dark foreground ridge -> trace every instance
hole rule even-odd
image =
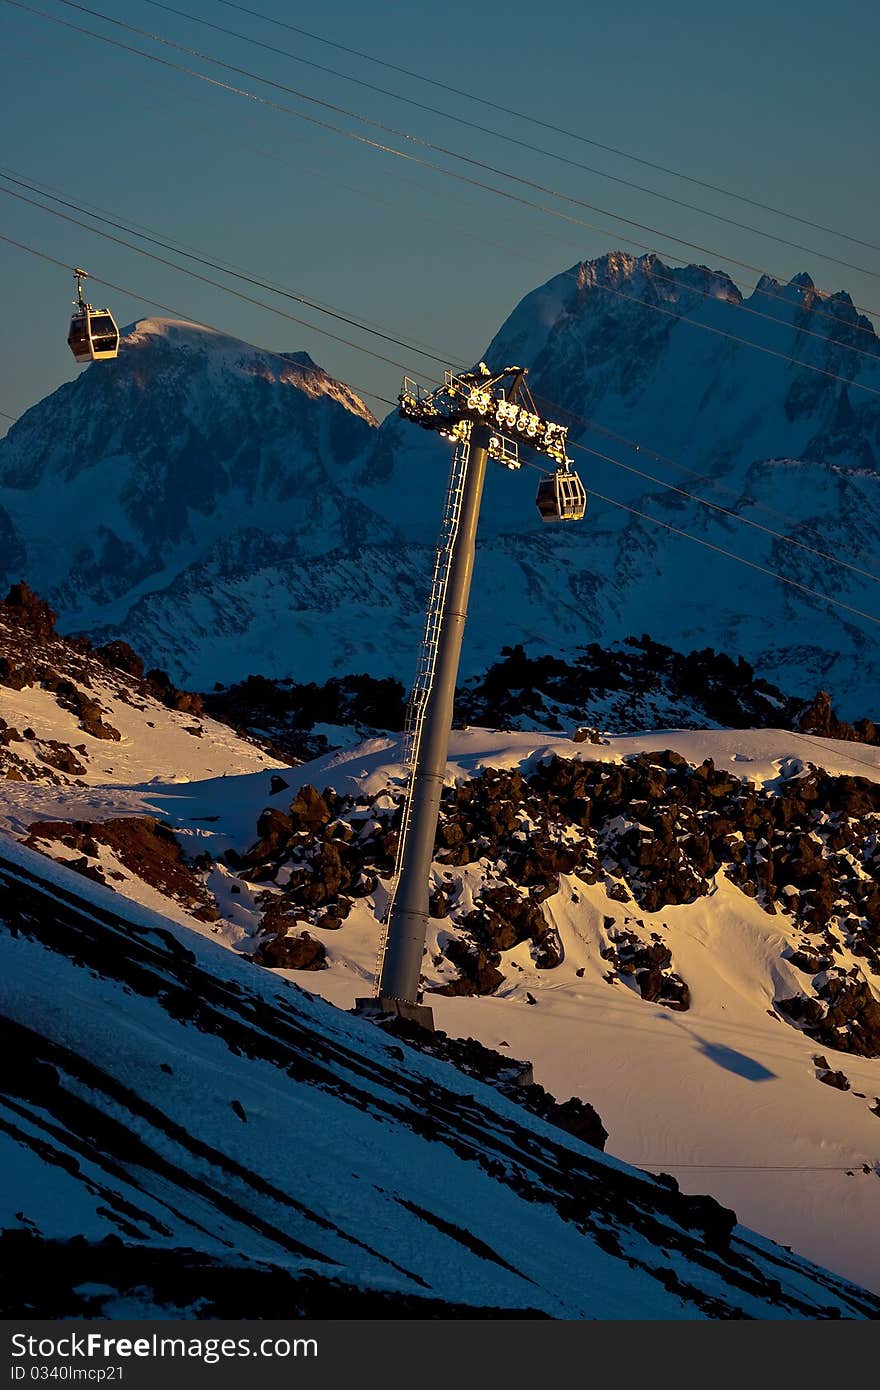
[[[8,1222],[3,1253],[20,1259],[20,1276],[5,1287],[5,1316],[112,1316],[123,1300],[146,1316],[373,1315],[381,1310],[417,1316],[503,1310],[563,1317],[871,1317],[880,1315],[880,1301],[736,1225],[734,1215],[709,1197],[684,1197],[670,1178],[646,1178],[526,1111],[498,1090],[234,958],[221,948],[13,845],[0,861],[0,949],[6,989],[0,1044],[7,1076],[0,1117],[0,1142],[20,1177],[20,1206]],[[48,1279],[34,1277],[42,1261],[52,1268]]]

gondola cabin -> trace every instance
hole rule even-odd
[[[87,272],[76,271],[78,299],[75,303],[76,311],[71,319],[68,334],[68,344],[76,362],[86,362],[116,358],[118,354],[120,334],[115,321],[109,309],[97,309],[83,299],[82,284]]]
[[[559,469],[555,473],[542,478],[538,486],[536,498],[536,505],[543,521],[553,522],[583,519],[585,514],[587,498],[586,491],[577,473],[564,469]]]
[[[113,318],[108,309],[97,310],[89,306],[85,314],[77,313],[72,317],[68,334],[68,343],[77,362],[84,362],[114,358],[118,356],[119,338],[119,331]]]

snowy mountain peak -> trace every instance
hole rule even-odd
[[[751,296],[744,301],[747,309],[753,308],[782,322],[796,322],[799,327],[806,327],[811,335],[858,348],[862,354],[880,354],[880,339],[871,320],[857,310],[847,290],[827,291],[818,287],[809,273],[800,271],[785,284],[767,273],[760,277]]]
[[[628,294],[645,295],[651,286],[659,297],[677,299],[690,289],[738,304],[743,299],[739,289],[725,272],[711,270],[703,265],[667,266],[656,253],[649,253],[637,257],[624,252],[612,252],[596,259],[582,262],[569,270],[568,275],[575,279],[580,289],[603,287],[614,287],[626,290]]]
[[[105,608],[125,592],[141,595],[163,585],[187,565],[204,561],[241,572],[257,553],[263,558],[309,548],[308,534],[298,544],[290,538],[296,523],[306,514],[324,541],[328,533],[350,539],[351,517],[338,501],[341,479],[370,444],[377,422],[356,394],[301,353],[275,354],[207,327],[174,319],[147,318],[130,327],[123,338],[118,359],[93,366],[26,413],[0,445],[0,582],[37,575],[71,622],[93,626],[99,609],[105,622],[117,616]]]
[[[534,472],[490,473],[480,527],[480,580],[474,585],[462,674],[483,672],[504,645],[522,643],[527,653],[564,652],[645,632],[675,648],[715,647],[749,659],[759,673],[803,699],[828,688],[847,717],[875,715],[880,666],[865,623],[811,595],[825,593],[854,610],[874,611],[861,569],[873,571],[879,513],[880,341],[843,292],[830,296],[802,274],[786,285],[764,276],[746,300],[726,273],[704,266],[669,267],[657,256],[613,252],[566,269],[524,296],[482,356],[496,367],[521,362],[546,412],[566,421],[592,505],[579,527],[543,528],[534,509]],[[179,681],[206,687],[257,673],[306,681],[359,672],[410,681],[449,464],[447,446],[391,415],[379,430],[355,395],[299,353],[276,355],[194,325],[153,318],[135,325],[118,360],[88,370],[26,415],[0,444],[0,584],[25,578],[60,611],[62,626],[125,637]],[[504,624],[498,622],[497,593],[505,594]]]
[[[268,382],[293,385],[311,397],[330,396],[354,414],[373,425],[377,423],[373,414],[351,389],[330,376],[305,352],[280,352],[264,350],[213,328],[183,320],[159,317],[140,320],[126,329],[122,339],[120,360],[133,353],[167,351],[179,361],[182,354],[195,354],[203,359],[205,368],[215,376],[226,374],[243,377],[256,376]]]
[[[685,319],[716,335],[730,334],[755,343],[759,351],[780,348],[754,320],[756,315],[788,327],[804,328],[803,317],[808,314],[810,335],[871,353],[880,352],[880,344],[871,321],[858,313],[846,291],[829,292],[818,289],[808,272],[797,273],[786,285],[767,273],[760,276],[751,295],[746,298],[727,272],[700,265],[669,266],[655,253],[634,256],[625,252],[614,252],[576,264],[524,297],[485,352],[493,366],[517,354],[536,374],[543,369],[543,355],[554,337],[570,339],[581,323],[592,349],[584,365],[588,372],[594,360],[606,356],[602,339],[618,339],[623,330],[629,335],[628,356],[644,359],[649,342],[665,349],[670,332],[678,333],[676,320]],[[818,351],[800,345],[794,355],[811,363]],[[641,379],[642,359],[632,363],[635,380]],[[713,308],[715,301],[723,306],[719,312]]]

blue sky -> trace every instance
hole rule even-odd
[[[620,222],[558,202],[557,209],[608,229],[598,232],[539,213],[384,154],[48,22],[0,1],[0,77],[5,133],[2,166],[116,217],[463,360],[474,360],[523,293],[578,259],[630,244]],[[534,6],[449,0],[432,11],[396,2],[371,7],[343,0],[305,7],[274,0],[241,0],[250,7],[595,139],[880,244],[880,197],[877,190],[879,8],[865,0],[773,6],[746,0],[735,6],[632,0],[625,8],[550,0]],[[658,251],[724,267],[724,254],[787,277],[806,268],[823,288],[846,288],[865,306],[880,305],[880,252],[787,221],[391,72],[210,0],[168,0],[177,8],[472,121],[785,237],[860,268],[849,268],[703,216],[456,124],[136,0],[89,0],[95,9],[274,80],[708,248],[715,254],[698,255],[654,233],[628,232]],[[267,348],[306,350],[338,377],[383,396],[395,396],[399,370],[3,195],[0,232]],[[0,410],[17,414],[77,372],[64,341],[72,280],[61,270],[0,242],[5,301],[15,332],[3,334]],[[393,144],[400,141],[130,34],[54,0],[33,0],[37,8]],[[129,293],[94,289],[124,324],[154,311]],[[411,151],[549,204],[547,198],[411,145]],[[430,363],[354,332],[357,341],[429,373]],[[276,298],[277,306],[348,337],[348,330]],[[756,276],[733,269],[746,288]]]

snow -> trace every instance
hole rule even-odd
[[[508,643],[537,655],[644,633],[684,651],[709,645],[748,658],[763,675],[800,698],[829,686],[844,717],[872,716],[879,674],[868,621],[724,557],[717,548],[869,614],[880,506],[876,452],[880,351],[872,327],[840,296],[829,320],[825,298],[801,283],[761,286],[745,301],[726,275],[699,266],[675,269],[620,253],[572,267],[522,299],[486,351],[495,364],[523,361],[537,393],[576,412],[571,442],[597,452],[575,455],[592,500],[582,525],[543,527],[534,508],[535,471],[489,470],[464,658],[464,674],[480,674]],[[0,493],[9,583],[23,575],[59,609],[65,626],[124,637],[181,683],[201,686],[250,674],[320,680],[358,670],[411,680],[449,467],[447,444],[390,415],[378,429],[356,395],[315,368],[186,324],[146,319],[117,361],[87,371],[24,416],[0,444]],[[665,482],[705,498],[733,516],[664,489]],[[663,528],[665,522],[716,548],[707,550]],[[604,496],[658,520],[642,520],[602,500]],[[644,308],[660,298],[671,317]]]
[[[431,999],[438,1026],[534,1061],[536,1078],[562,1100],[573,1093],[594,1104],[610,1132],[609,1152],[635,1164],[675,1174],[685,1191],[710,1191],[750,1226],[870,1287],[880,1289],[876,1231],[880,1222],[880,1122],[868,1109],[880,1092],[880,1060],[830,1054],[853,1084],[846,1094],[819,1083],[811,1058],[822,1049],[769,1013],[774,999],[798,992],[798,975],[781,955],[787,943],[784,918],[770,916],[720,876],[713,896],[652,915],[607,898],[604,888],[566,879],[545,907],[563,945],[562,965],[538,972],[525,944],[505,956],[505,982],[495,997]],[[287,788],[272,796],[270,782],[277,763],[224,727],[203,719],[201,739],[184,732],[193,717],[158,707],[135,711],[103,691],[101,698],[124,740],[92,749],[85,787],[0,782],[0,828],[20,836],[35,819],[97,820],[131,814],[158,814],[178,832],[189,852],[246,849],[256,838],[256,817],[269,804],[284,809],[303,784],[371,797],[402,790],[401,740],[376,737],[294,768],[281,768]],[[777,730],[664,730],[611,738],[602,746],[537,734],[471,729],[453,731],[447,779],[469,779],[487,768],[532,768],[551,755],[614,762],[640,753],[673,749],[695,764],[709,758],[746,782],[771,789],[815,763],[831,772],[880,779],[880,749]],[[672,948],[674,965],[691,988],[692,1008],[682,1015],[645,1002],[622,983],[606,983],[604,915],[637,917]],[[256,897],[272,885],[239,883],[222,864],[209,877],[222,920],[206,925],[125,870],[118,892],[179,925],[189,938],[229,947],[229,969],[251,945],[261,917]],[[372,899],[356,900],[341,930],[309,929],[326,945],[330,969],[307,975],[308,988],[346,1010],[371,990],[385,886]],[[39,689],[11,692],[1,689],[3,717],[70,742],[88,739]],[[439,920],[428,944],[427,975],[436,984],[449,977],[451,966],[430,964],[450,924]],[[244,966],[262,979],[304,981],[303,974]],[[460,871],[465,899],[479,887],[480,865]],[[64,873],[41,858],[41,875]],[[3,852],[25,853],[4,836]],[[85,882],[78,892],[107,892]]]
[[[230,1051],[222,1037],[172,1015],[154,993],[133,993],[109,972],[104,977],[25,936],[0,932],[0,997],[5,1015],[30,1028],[38,1018],[47,1036],[108,1073],[114,1085],[95,1092],[95,1079],[72,1082],[84,1100],[119,1122],[155,1156],[151,1167],[123,1162],[112,1181],[129,1206],[126,1220],[145,1240],[164,1230],[163,1244],[187,1245],[225,1259],[269,1259],[294,1271],[315,1270],[369,1288],[395,1289],[475,1304],[540,1309],[558,1318],[694,1317],[695,1308],[646,1272],[605,1251],[547,1204],[526,1201],[451,1144],[429,1139],[408,1126],[418,1093],[439,1086],[482,1109],[485,1147],[490,1154],[509,1119],[522,1122],[522,1111],[494,1092],[425,1056],[405,1055],[374,1027],[297,994],[294,1013],[315,1036],[330,1042],[334,1077],[324,1086],[261,1059]],[[101,1190],[108,1180],[100,1154],[77,1153],[78,1184],[36,1151],[27,1174],[13,1156],[19,1184],[7,1190],[0,1217],[7,1226],[23,1221],[50,1235],[79,1233],[99,1239],[115,1221]],[[200,967],[229,978],[246,994],[286,1007],[284,980],[248,966],[132,903],[123,908],[136,936],[145,928],[176,934],[193,953]],[[680,1253],[670,1258],[631,1229],[620,1229],[624,1252],[651,1267],[670,1267],[712,1295],[731,1297],[722,1266],[698,1270]],[[101,886],[81,882],[19,847],[4,844],[4,858],[64,890],[73,887],[85,906],[120,908],[120,901]],[[408,1201],[484,1241],[495,1255],[490,1259],[409,1211]],[[745,1316],[779,1316],[782,1311],[739,1289],[732,1300]],[[794,1260],[781,1277],[811,1299],[810,1272]],[[24,1131],[43,1137],[46,1118],[38,1105],[24,1102]],[[761,1260],[766,1248],[747,1231],[737,1230],[737,1247]],[[530,1118],[533,1138],[560,1141],[560,1133]],[[574,1153],[587,1153],[610,1173],[621,1166],[569,1140]],[[72,1148],[63,1131],[54,1130],[51,1144],[62,1153]],[[247,1122],[230,1122],[230,1109],[243,1106]],[[292,1238],[309,1249],[298,1255],[281,1242]],[[818,1304],[831,1302],[828,1288],[819,1290]]]
[[[126,329],[121,347],[126,354],[148,345],[151,339],[163,339],[179,351],[207,356],[213,380],[223,389],[228,389],[230,375],[257,375],[270,384],[293,384],[314,398],[326,394],[373,425],[377,422],[368,408],[352,389],[330,378],[304,353],[285,354],[262,350],[219,330],[185,320],[156,317],[140,320]]]
[[[101,702],[104,720],[120,731],[120,741],[98,739],[84,731],[76,715],[60,706],[53,692],[31,685],[18,692],[0,685],[0,716],[20,732],[32,727],[39,741],[54,740],[84,751],[77,754],[86,771],[68,779],[78,785],[55,786],[8,780],[0,781],[0,828],[23,834],[35,819],[100,820],[112,815],[156,814],[156,797],[173,806],[176,789],[195,783],[204,788],[188,805],[194,821],[212,814],[214,779],[221,786],[229,779],[258,774],[260,787],[267,793],[272,772],[286,767],[254,744],[238,736],[227,726],[209,718],[169,709],[150,696],[122,699],[118,694],[128,686],[125,676],[115,680],[108,674],[106,680],[92,679],[89,694]],[[36,774],[44,778],[48,770],[40,758],[34,741],[24,740],[11,745],[14,752],[31,764]]]
[[[880,781],[880,748],[809,736],[780,729],[662,730],[608,738],[602,744],[576,743],[570,738],[520,732],[473,729],[452,731],[449,748],[447,780],[467,780],[487,768],[526,770],[553,755],[584,761],[620,762],[639,753],[672,750],[696,765],[710,757],[716,765],[757,786],[773,787],[783,770],[792,770],[792,759],[801,766],[809,761],[825,768],[831,774],[857,775]],[[387,737],[363,741],[355,749],[334,751],[291,772],[292,786],[308,781],[318,786],[332,785],[338,792],[374,794],[403,780],[399,742]]]
[[[602,916],[622,911],[600,888],[563,880],[563,887],[547,906],[563,945],[564,963],[549,972],[535,970],[526,945],[504,955],[506,981],[496,996],[481,998],[430,997],[436,1024],[454,1036],[470,1036],[533,1061],[536,1079],[561,1098],[573,1093],[594,1104],[609,1131],[608,1151],[640,1167],[673,1173],[686,1192],[709,1192],[736,1210],[741,1221],[874,1289],[880,1289],[880,1259],[876,1238],[880,1214],[880,1122],[867,1108],[880,1093],[880,1060],[828,1054],[850,1079],[853,1091],[844,1094],[817,1083],[812,1058],[821,1048],[768,1013],[774,999],[798,992],[798,973],[781,958],[785,938],[758,906],[721,880],[713,897],[651,915],[630,907],[648,929],[660,932],[692,994],[691,1010],[682,1015],[647,1003],[621,983],[609,986],[604,980]],[[311,987],[340,1006],[348,1008],[373,980],[377,927],[366,907],[358,903],[340,933],[313,931],[327,946],[332,968],[315,976]],[[527,991],[538,1001],[528,1006]]]
[[[750,1225],[874,1288],[880,1288],[880,1262],[875,1235],[880,1219],[880,1122],[867,1108],[880,1093],[880,1060],[835,1055],[853,1085],[847,1094],[817,1083],[812,1059],[818,1046],[768,1013],[775,998],[798,993],[799,975],[781,956],[787,940],[779,923],[720,876],[715,894],[694,904],[647,915],[632,905],[622,911],[662,934],[692,992],[692,1008],[684,1015],[645,1003],[635,992],[604,982],[602,916],[621,916],[621,905],[608,899],[603,889],[571,880],[547,906],[563,943],[564,963],[552,971],[536,971],[526,945],[505,956],[507,981],[496,996],[479,999],[431,998],[438,1025],[454,1035],[470,1035],[533,1060],[537,1079],[557,1096],[578,1095],[595,1105],[610,1131],[609,1150],[636,1164],[673,1172],[686,1191],[711,1191]],[[670,747],[697,764],[706,757],[758,786],[774,787],[782,770],[814,761],[830,772],[880,778],[880,750],[777,730],[662,731],[611,739],[607,747],[473,729],[452,733],[448,778],[470,778],[486,767],[527,768],[551,754],[605,761]],[[325,942],[332,968],[310,977],[310,987],[346,1009],[373,984],[378,927],[367,902],[357,902],[341,931],[312,932]],[[398,743],[377,738],[286,773],[292,791],[307,782],[344,793],[372,795],[401,781]],[[251,779],[241,790],[246,798],[258,789]],[[539,1001],[535,1007],[525,1004],[527,991]]]
[[[0,826],[21,833],[34,819],[101,820],[113,815],[158,814],[182,834],[201,839],[214,855],[227,848],[245,849],[256,840],[256,817],[268,804],[284,807],[301,785],[332,786],[341,794],[374,796],[386,789],[400,789],[405,778],[400,741],[389,737],[369,739],[290,769],[214,721],[200,718],[204,733],[200,740],[184,732],[194,717],[162,709],[159,732],[147,729],[148,717],[108,699],[108,719],[124,733],[122,743],[107,743],[85,736],[73,716],[59,709],[47,692],[31,688],[19,694],[0,688],[0,711],[9,723],[33,723],[40,736],[88,744],[92,754],[85,789],[5,782],[0,797]],[[534,734],[474,729],[453,731],[449,749],[448,780],[467,780],[487,768],[527,770],[552,755],[589,761],[619,762],[638,753],[671,749],[696,764],[707,758],[754,785],[772,788],[783,773],[796,776],[798,768],[812,762],[831,772],[880,780],[880,749],[780,730],[661,730],[647,734],[612,737],[602,746]],[[274,771],[281,772],[289,789],[272,796],[270,782]]]

